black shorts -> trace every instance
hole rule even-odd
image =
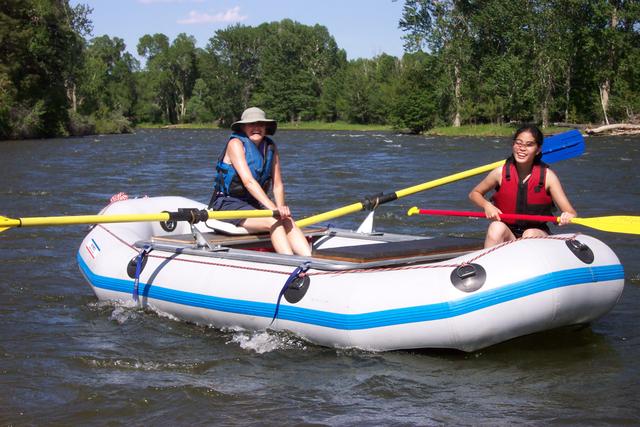
[[[529,229],[539,229],[547,233],[547,234],[551,234],[549,227],[546,223],[533,223],[531,224],[506,224],[512,232],[516,238],[521,238],[525,231]]]

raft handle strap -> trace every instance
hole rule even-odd
[[[306,261],[296,268],[290,275],[286,281],[279,294],[277,300],[275,311],[273,317],[269,326],[271,326],[277,317],[279,310],[281,300],[286,291],[287,291],[297,278],[298,278],[308,270],[310,266],[310,261]]]
[[[143,262],[148,255],[153,249],[150,245],[144,245],[143,249],[140,252],[136,258],[136,270],[134,280],[133,290],[132,295],[135,302],[138,302],[139,279],[143,268]]]

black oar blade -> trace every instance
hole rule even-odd
[[[542,153],[543,153],[542,161],[546,163],[553,163],[562,160],[577,157],[584,153],[585,147],[584,139],[581,133],[577,130],[570,130],[572,131],[565,132],[545,138],[544,140]]]

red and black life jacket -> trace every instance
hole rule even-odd
[[[502,178],[501,185],[497,186],[492,201],[496,207],[506,214],[551,215],[555,207],[551,196],[546,189],[546,174],[548,167],[545,163],[538,161],[534,162],[530,177],[526,182],[522,183],[515,165],[513,155],[507,159],[502,169]],[[523,224],[531,228],[532,222],[512,221],[503,221],[512,224]]]

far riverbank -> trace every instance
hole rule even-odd
[[[370,125],[354,124],[341,121],[328,123],[326,122],[312,121],[308,122],[291,123],[287,122],[282,123],[278,123],[278,130],[330,131],[374,131],[408,133],[401,130],[395,129],[389,125]],[[517,126],[509,125],[479,124],[481,125],[466,125],[459,127],[435,127],[424,133],[425,135],[436,136],[469,136],[473,137],[490,136],[508,137],[513,135]],[[139,128],[174,129],[219,129],[217,125],[211,124],[184,124],[170,125],[148,124],[145,123],[138,125]],[[549,135],[567,131],[568,128],[552,126],[544,129],[544,133]]]

